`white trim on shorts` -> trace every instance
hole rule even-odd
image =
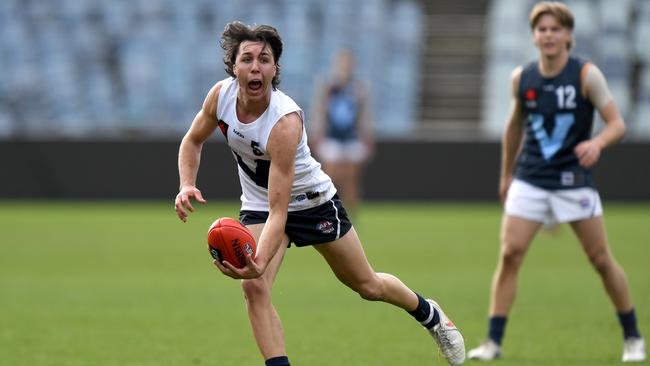
[[[336,238],[333,240],[338,240],[340,237],[341,226],[341,222],[338,213],[339,213],[335,203],[333,200],[330,200],[335,211],[335,215],[337,222],[337,231]]]
[[[536,186],[515,178],[509,187],[505,204],[505,214],[518,217],[548,225],[559,223],[578,221],[595,217],[601,216],[603,212],[601,200],[598,193],[594,188],[586,187],[572,189],[548,190]]]

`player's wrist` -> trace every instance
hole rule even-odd
[[[188,189],[192,189],[196,188],[194,184],[186,183],[179,185],[179,191],[182,191]]]
[[[263,274],[264,270],[265,271],[271,259],[272,258],[267,258],[267,257],[264,252],[262,252],[258,251],[253,257],[252,259],[254,260],[255,264]]]

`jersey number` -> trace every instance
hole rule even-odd
[[[246,174],[250,178],[255,182],[255,184],[268,190],[268,180],[270,168],[270,160],[255,159],[254,161],[256,165],[253,171],[243,160],[240,155],[233,151],[233,152],[236,157],[239,166]],[[261,156],[265,154],[259,149],[259,143],[251,140],[251,147],[255,156]]]
[[[564,86],[559,86],[556,90],[557,99],[558,103],[558,108],[563,109],[572,109],[576,108],[576,104],[575,100],[576,94],[576,88],[572,85],[568,85]]]
[[[575,123],[574,115],[571,113],[560,113],[555,115],[555,124],[550,137],[544,127],[544,119],[542,115],[536,114],[531,114],[530,117],[531,127],[535,137],[539,142],[543,156],[548,162],[560,149],[569,132],[570,128]]]

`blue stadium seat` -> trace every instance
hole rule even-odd
[[[400,119],[411,124],[416,117],[417,89],[412,88],[419,73],[418,55],[421,46],[421,4],[412,0],[274,0],[262,2],[254,0],[61,0],[41,1],[1,0],[0,8],[0,121],[0,135],[50,133],[62,136],[84,137],[109,135],[158,133],[176,136],[183,134],[212,83],[226,76],[220,62],[219,35],[227,22],[238,19],[250,23],[268,23],[277,27],[285,39],[285,50],[282,88],[295,98],[300,105],[308,108],[315,77],[328,71],[332,55],[342,46],[353,46],[358,55],[360,77],[377,82],[372,91],[375,104],[377,125],[394,126],[394,121]],[[388,97],[395,98],[391,106],[381,102]],[[17,113],[6,113],[9,102]],[[11,128],[15,125],[20,126],[20,132]],[[58,90],[49,94],[43,90]]]

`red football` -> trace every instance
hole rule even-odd
[[[238,221],[228,217],[224,217],[216,220],[210,227],[208,231],[208,249],[212,257],[220,262],[227,261],[237,268],[243,268],[246,264],[246,255],[250,255],[254,258],[256,250],[256,242],[251,232]]]

